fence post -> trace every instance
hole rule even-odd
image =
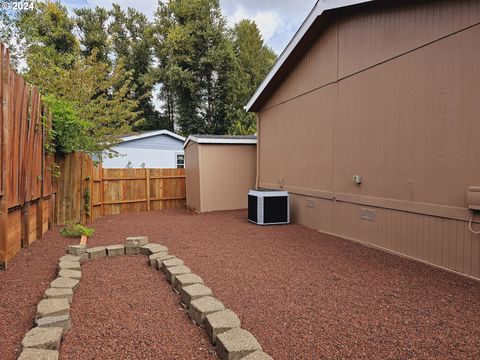
[[[24,248],[28,247],[29,243],[30,227],[30,202],[26,202],[21,208],[21,247]]]
[[[9,112],[9,89],[8,85],[9,77],[9,53],[2,43],[0,47],[1,74],[1,91],[2,121],[0,125],[2,126],[1,133],[2,139],[0,139],[1,146],[0,153],[2,170],[1,173],[2,178],[1,181],[2,192],[3,194],[0,198],[0,267],[6,268],[7,257],[8,225],[8,191],[6,182],[9,177],[7,175],[8,168],[7,163],[10,155],[9,134],[9,120],[8,116]]]
[[[101,163],[99,165],[100,183],[100,192],[101,210],[101,216],[103,216],[105,215],[104,202],[104,191],[103,172],[103,167]]]
[[[146,191],[147,207],[147,211],[150,211],[151,206],[150,201],[150,169],[146,168],[148,169],[145,169],[146,181]]]
[[[49,207],[49,213],[48,228],[51,229],[55,226],[55,214],[56,198],[56,194],[54,193],[52,193],[49,201],[50,202]]]
[[[43,235],[43,218],[44,220],[43,213],[43,197],[42,195],[37,202],[37,215],[36,220],[37,224],[36,233],[36,240],[42,239]]]

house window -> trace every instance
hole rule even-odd
[[[184,168],[185,163],[184,158],[184,154],[176,154],[176,160],[177,168]]]

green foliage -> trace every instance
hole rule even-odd
[[[110,14],[112,20],[108,27],[108,31],[112,47],[112,54],[117,60],[121,59],[124,63],[125,67],[131,74],[131,81],[132,85],[131,90],[128,96],[138,102],[137,111],[145,120],[134,125],[134,130],[151,130],[165,127],[161,122],[161,116],[152,103],[153,80],[150,75],[152,71],[153,58],[152,41],[152,33],[151,24],[145,15],[132,8],[128,8],[127,11],[122,10],[118,4],[114,4]]]
[[[118,141],[118,136],[129,132],[131,127],[141,121],[136,110],[139,103],[128,96],[131,86],[130,73],[125,70],[122,62],[118,62],[113,69],[109,71],[109,65],[96,60],[96,50],[87,58],[79,57],[69,69],[45,69],[46,76],[33,81],[47,94],[44,98],[53,115],[53,134],[56,150],[63,153],[78,151],[93,153],[107,149]]]
[[[264,44],[258,28],[254,22],[250,20],[241,20],[234,28],[232,32],[233,36],[233,43],[235,54],[235,63],[229,81],[230,90],[228,100],[230,107],[228,114],[229,120],[232,125],[229,130],[229,133],[238,135],[249,134],[254,134],[256,130],[256,119],[255,114],[247,113],[243,108],[275,62],[276,56],[274,52]]]
[[[65,237],[76,238],[83,236],[91,237],[95,231],[94,229],[80,224],[75,224],[73,225],[68,225],[61,229],[60,234]]]
[[[10,61],[14,68],[18,71],[20,70],[20,63],[24,58],[25,46],[23,37],[18,28],[17,24],[21,11],[14,11],[10,9],[6,9],[0,6],[0,41],[4,43],[10,50]],[[2,3],[13,2],[16,0],[3,0]]]
[[[256,122],[255,114],[246,113],[243,108],[275,61],[276,55],[264,43],[256,24],[249,20],[242,20],[232,29],[228,28],[218,0],[160,0],[153,23],[143,14],[132,8],[123,9],[115,3],[110,11],[100,7],[75,9],[73,17],[59,2],[36,2],[35,9],[15,12],[0,10],[0,39],[11,47],[14,62],[26,64],[25,78],[38,87],[54,110],[54,131],[50,135],[54,149],[64,152],[79,150],[90,152],[101,151],[116,143],[118,137],[133,130],[178,129],[185,135],[192,133],[231,134],[250,134],[255,132]],[[152,93],[158,93],[162,110],[155,110]]]
[[[92,124],[84,120],[79,116],[74,104],[70,101],[64,100],[60,100],[51,95],[43,97],[43,101],[48,107],[53,117],[53,128],[52,132],[54,145],[57,153],[70,153],[75,151],[84,150],[95,148],[95,139],[92,139],[89,133],[93,127]]]
[[[160,68],[158,72],[159,80],[163,84],[161,94],[170,117],[174,119],[184,134],[195,133],[206,133],[221,134],[226,132],[229,126],[226,115],[227,103],[227,81],[234,55],[231,44],[226,36],[226,22],[221,12],[218,0],[171,0],[164,3],[160,1],[155,20],[155,54],[159,60]]]
[[[76,23],[69,15],[66,8],[56,2],[36,3],[35,10],[22,11],[15,22],[24,39],[25,47],[25,58],[28,68],[25,76],[29,82],[39,87],[51,109],[53,117],[53,131],[50,136],[56,150],[65,153],[74,151],[97,152],[108,148],[117,142],[118,136],[130,132],[132,127],[142,122],[138,112],[138,101],[130,96],[135,87],[132,83],[132,73],[125,68],[124,60],[119,59],[113,64],[102,61],[106,59],[106,53],[101,54],[97,47],[105,42],[94,33],[106,20],[106,12],[100,8],[90,11],[78,11],[83,38],[81,43],[75,36]]]
[[[95,49],[96,52],[97,60],[104,63],[109,63],[108,55],[110,50],[109,37],[106,29],[109,12],[105,9],[97,6],[95,9],[85,8],[77,9],[73,10],[76,15],[75,22],[79,32],[80,43],[82,47],[81,53],[86,57],[90,56]]]
[[[90,217],[90,209],[91,211],[90,204],[91,196],[90,192],[90,188],[87,186],[86,185],[84,192],[84,206],[85,214],[87,218]],[[88,179],[85,180],[89,180],[89,177]]]
[[[53,177],[55,178],[59,178],[61,174],[59,165],[55,163],[52,163],[50,167],[47,169],[51,171]]]
[[[28,67],[28,71],[26,75],[27,79],[35,84],[35,80],[49,74],[45,71],[51,69],[56,70],[70,67],[75,60],[75,56],[79,49],[79,43],[73,32],[75,24],[73,20],[69,17],[67,9],[59,3],[53,2],[37,2],[34,9],[22,11],[17,21],[18,28],[24,42],[25,50],[25,59]]]
[[[231,126],[230,130],[230,134],[235,135],[254,135],[256,132],[256,125],[253,121],[250,125],[244,120],[245,121],[239,120],[238,120]]]

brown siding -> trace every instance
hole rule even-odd
[[[480,25],[462,32],[340,82],[338,90],[338,116],[335,121],[335,191],[340,192],[458,207],[465,207],[465,191],[468,186],[480,183],[480,123],[478,117],[480,107]],[[363,175],[365,180],[361,187],[356,185],[350,180],[354,174]]]
[[[200,212],[240,209],[247,207],[247,194],[249,190],[255,187],[256,173],[256,145],[212,144],[199,144],[190,141],[185,150],[187,183],[187,205],[190,209]]]
[[[316,36],[317,40],[300,55],[294,68],[283,76],[282,82],[273,92],[262,108],[268,108],[329,84],[419,48],[454,33],[480,23],[480,3],[476,0],[441,0],[429,1],[405,0],[402,7],[397,6],[400,2],[391,1],[382,3],[378,1],[364,5],[337,10],[339,20]]]
[[[325,28],[325,30],[299,60],[296,65],[278,88],[274,94],[268,101],[265,107],[269,107],[288,100],[298,95],[312,90],[337,80],[337,51],[338,35],[337,26]],[[300,77],[303,81],[297,81]],[[304,75],[308,72],[308,76]]]
[[[378,6],[378,2],[367,5],[364,12],[354,8],[348,9],[341,14],[339,26],[339,78],[345,77],[389,59],[403,54],[473,25],[477,24],[480,20],[480,3],[476,0],[443,0],[427,1],[409,0],[403,2],[402,7],[398,6],[399,2],[392,1],[388,4]]]
[[[195,211],[201,211],[200,184],[199,150],[199,145],[193,142],[189,142],[185,149],[185,159],[186,181],[186,205],[191,209]]]
[[[274,107],[265,111],[260,114],[261,139],[260,166],[261,164],[260,181],[278,185],[282,178],[289,183],[301,188],[333,191],[332,176],[333,124],[335,108],[332,104],[336,101],[336,92],[331,90],[330,86],[298,98],[280,106]]]
[[[201,170],[200,174],[201,194],[201,212],[224,210],[242,209],[247,207],[247,192],[255,186],[256,168],[256,145],[219,145],[207,144],[205,145],[200,145],[199,157]]]
[[[340,12],[343,20],[331,26],[338,29],[338,49],[324,44],[331,32],[321,35],[305,56],[315,49],[321,65],[324,58],[338,51],[338,82],[329,82],[316,77],[316,63],[312,59],[309,66],[298,66],[292,71],[259,115],[259,186],[278,187],[281,182],[292,195],[292,219],[307,226],[472,276],[480,279],[480,236],[470,234],[467,222],[472,214],[466,208],[465,192],[468,185],[480,185],[480,123],[477,118],[480,113],[480,25],[471,26],[480,20],[480,1],[421,1],[401,6],[375,4]],[[362,220],[360,215],[363,208],[374,213],[374,221]],[[363,184],[353,184],[352,175],[363,175]]]

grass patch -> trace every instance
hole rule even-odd
[[[76,224],[74,225],[70,225],[65,227],[61,229],[60,234],[65,237],[75,238],[79,238],[83,235],[90,237],[92,236],[95,230],[86,226],[84,226],[80,224]]]

